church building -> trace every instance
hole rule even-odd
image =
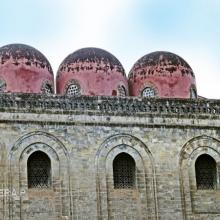
[[[51,65],[43,54],[31,46],[20,44],[11,44],[0,47],[0,206],[0,220],[216,220],[220,219],[220,100],[213,100],[202,97],[197,94],[195,74],[187,62],[179,56],[170,52],[160,51],[149,53],[136,61],[128,74],[115,56],[105,50],[97,48],[84,48],[76,51],[66,57],[60,65],[55,78]]]

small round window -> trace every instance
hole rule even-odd
[[[127,96],[126,95],[126,90],[124,86],[123,85],[119,85],[117,89],[117,92],[118,96],[123,97]]]
[[[80,95],[80,89],[79,85],[75,84],[70,84],[67,89],[66,93],[67,95],[71,95],[75,96]]]
[[[154,89],[150,87],[145,87],[142,92],[142,97],[155,97],[156,94]]]
[[[4,92],[6,88],[6,84],[4,80],[0,79],[0,92]]]

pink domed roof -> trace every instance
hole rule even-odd
[[[0,48],[0,92],[10,92],[33,93],[53,93],[54,82],[53,73],[52,69],[48,61],[44,55],[34,48],[27,45],[21,44],[10,44]]]
[[[58,71],[57,76],[57,93],[61,94],[76,95],[89,95],[87,96],[100,95],[108,96],[117,95],[124,95],[128,94],[128,87],[126,75],[123,67],[116,57],[111,54],[103,49],[93,48],[84,48],[79,50],[78,50],[68,56],[61,64]]]
[[[191,68],[186,61],[177,55],[169,52],[158,51],[146,55],[139,59],[134,65],[131,70],[129,74],[129,84],[130,94],[133,96],[139,96],[152,97],[154,96],[164,98],[197,98],[196,89],[195,77]]]

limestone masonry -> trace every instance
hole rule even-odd
[[[26,45],[12,44],[0,48],[0,170],[0,220],[144,220],[216,220],[220,218],[220,100],[210,100],[197,95],[195,76],[190,66],[179,56],[166,52],[157,52],[146,55],[136,62],[129,74],[128,80],[120,62],[111,54],[98,48],[84,48],[68,56],[60,65],[55,84],[52,69],[48,61],[39,51]],[[57,93],[53,92],[56,83]]]

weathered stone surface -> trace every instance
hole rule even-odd
[[[53,93],[54,89],[54,83],[53,72],[50,64],[46,57],[40,52],[36,49],[30,46],[22,44],[10,44],[0,48],[0,90],[2,94],[2,92],[23,93]]]
[[[89,47],[78,50],[67,56],[61,64],[57,73],[56,81],[57,85],[57,93],[63,95],[68,94],[67,90],[68,90],[69,85],[74,84],[80,89],[80,95],[96,96],[100,95],[113,96],[120,96],[120,93],[117,88],[123,86],[125,95],[128,95],[128,84],[126,75],[124,69],[122,65],[117,58],[110,53],[102,49]]]
[[[166,219],[189,219],[193,220],[204,219],[220,219],[220,197],[219,174],[217,174],[218,182],[216,190],[196,190],[194,163],[197,157],[204,153],[208,154],[213,157],[219,167],[220,159],[220,100],[178,100],[170,99],[164,100],[152,99],[90,97],[67,98],[58,96],[49,97],[37,95],[13,94],[0,94],[0,101],[0,173],[0,219],[23,220],[53,219],[57,220],[92,219]],[[29,189],[27,182],[27,162],[30,155],[36,151],[41,151],[47,154],[51,161],[51,171],[52,183],[50,188],[38,189]],[[136,165],[136,184],[134,189],[114,189],[113,172],[112,166],[114,158],[123,151],[133,157]]]
[[[182,58],[175,54],[168,52],[162,51],[158,51],[146,55],[141,58],[135,63],[130,72],[128,77],[129,81],[130,95],[135,96],[143,96],[143,91],[146,87],[153,89],[155,96],[162,98],[190,98],[191,96],[190,92],[193,88],[196,97],[196,87],[195,76],[192,69],[186,61]]]

